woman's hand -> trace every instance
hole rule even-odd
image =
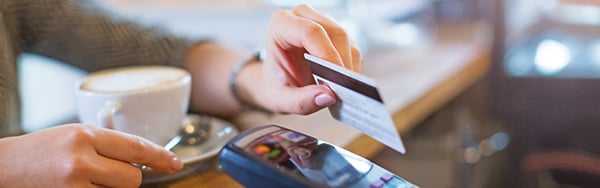
[[[336,103],[336,96],[327,86],[315,85],[310,69],[304,58],[305,53],[324,59],[354,71],[361,72],[362,60],[360,53],[350,40],[346,32],[330,18],[319,13],[307,5],[300,5],[290,10],[282,10],[273,14],[270,22],[264,63],[249,63],[239,73],[235,82],[237,92],[245,102],[279,113],[309,114]],[[191,109],[202,112],[223,117],[231,117],[241,112],[240,102],[231,94],[229,82],[232,68],[234,64],[248,59],[249,55],[244,55],[217,42],[208,41],[200,44],[191,49],[184,60],[184,67],[192,73],[192,86]]]
[[[140,169],[131,164],[144,164],[156,171],[171,173],[183,168],[183,164],[174,154],[143,138],[111,130],[89,126],[73,124],[55,127],[21,136],[5,138],[0,140],[0,187],[139,187],[142,178]]]
[[[257,83],[245,83],[253,86],[244,88],[252,94],[251,101],[258,105],[276,112],[303,114],[311,113],[335,103],[336,98],[333,92],[326,86],[315,84],[311,71],[304,58],[304,53],[308,53],[360,73],[362,69],[362,59],[360,53],[350,40],[346,32],[332,19],[317,12],[308,5],[300,5],[290,10],[284,10],[276,12],[271,19],[267,44],[267,50],[261,77]]]

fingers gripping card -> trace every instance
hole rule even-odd
[[[329,107],[332,117],[347,125],[356,129],[395,150],[401,153],[405,153],[405,149],[391,117],[377,89],[375,81],[362,75],[346,69],[340,66],[316,57],[309,54],[305,54],[305,58],[311,69],[315,80],[317,84],[324,84],[330,87],[336,95],[338,100],[335,104]]]

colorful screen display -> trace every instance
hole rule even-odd
[[[323,184],[334,187],[342,186],[357,181],[369,171],[372,165],[371,163],[363,159],[349,155],[347,151],[338,149],[334,146],[320,141],[312,137],[295,132],[280,129],[256,138],[246,145],[242,146],[243,150],[269,162],[285,170],[295,173],[308,179]]]

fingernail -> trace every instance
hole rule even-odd
[[[170,162],[171,164],[171,168],[176,171],[177,171],[183,168],[184,164],[183,163],[180,159],[176,157],[172,157]]]
[[[327,94],[319,94],[315,99],[316,106],[317,105],[321,107],[326,107],[335,103],[336,101],[333,97]]]

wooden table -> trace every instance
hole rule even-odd
[[[414,126],[481,78],[486,72],[489,65],[491,32],[488,26],[479,22],[461,24],[439,25],[437,39],[431,44],[415,48],[371,50],[365,57],[365,74],[375,79],[378,83],[384,100],[393,117],[396,126],[400,134],[407,132]],[[288,115],[278,115],[270,118],[254,114],[247,114],[235,119],[236,124],[242,129],[273,123],[305,133],[345,148],[366,158],[371,158],[386,146],[359,132],[332,119],[326,109],[308,116]],[[155,186],[162,187],[184,188],[193,187],[243,187],[223,172],[215,168],[211,169],[170,182],[161,183]]]

